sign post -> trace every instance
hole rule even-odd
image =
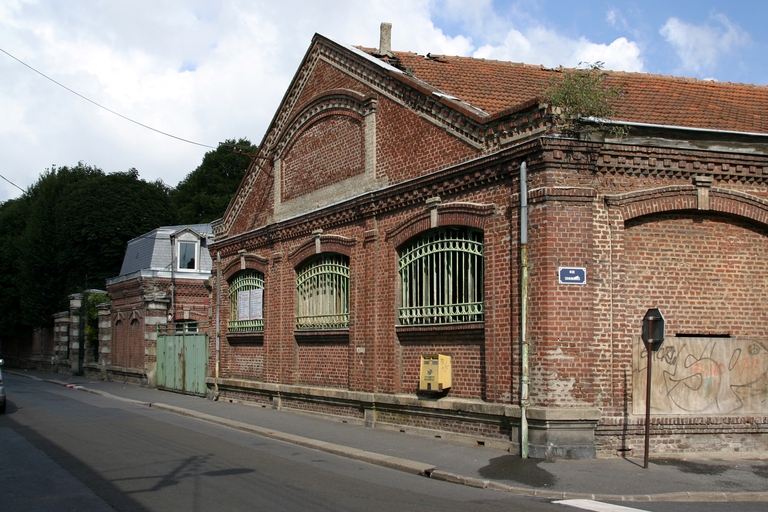
[[[660,310],[656,308],[651,308],[646,313],[643,320],[641,337],[646,346],[647,362],[646,393],[645,439],[644,448],[644,469],[648,467],[649,451],[650,419],[651,388],[652,368],[653,352],[659,349],[665,337],[665,320]]]

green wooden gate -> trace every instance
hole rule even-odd
[[[207,335],[203,333],[196,333],[183,332],[172,334],[158,334],[157,341],[157,388],[164,389],[190,394],[205,396],[207,391],[205,379],[207,373],[208,351]]]

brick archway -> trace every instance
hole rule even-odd
[[[618,208],[622,218],[625,221],[650,214],[686,210],[710,211],[743,217],[750,220],[768,226],[768,200],[749,194],[716,187],[707,187],[691,185],[665,187],[638,191],[623,194],[605,197],[605,203],[610,208]]]
[[[467,203],[448,203],[443,205],[436,201],[431,206],[428,204],[425,210],[410,217],[388,233],[387,238],[392,241],[395,248],[399,247],[412,237],[436,227],[453,225],[473,227],[484,230],[487,218],[494,213],[494,205]]]

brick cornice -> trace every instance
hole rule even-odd
[[[709,175],[719,182],[768,183],[768,159],[764,156],[739,153],[656,147],[616,145],[606,144],[595,162],[595,168],[598,173],[615,174],[630,176],[639,176],[668,177],[690,179],[696,175]]]
[[[586,166],[597,174],[617,175],[630,177],[637,176],[645,176],[659,178],[691,179],[698,175],[712,176],[715,181],[752,184],[768,184],[768,156],[759,154],[741,153],[730,151],[702,150],[692,148],[593,142],[545,136],[542,140],[544,159],[548,167],[561,167]]]
[[[597,192],[593,188],[570,187],[543,187],[536,189],[530,190],[528,194],[529,202],[532,204],[550,201],[575,202],[590,203],[594,201],[597,196]]]

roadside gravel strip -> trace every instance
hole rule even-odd
[[[41,379],[35,376],[18,374],[30,378],[134,404],[153,408],[221,425],[262,436],[392,469],[457,484],[496,491],[512,493],[518,495],[557,500],[583,500],[637,502],[757,502],[768,501],[768,492],[677,492],[654,494],[625,495],[564,492],[506,485],[495,481],[463,476],[439,470],[432,464],[384,455],[336,444],[285,433],[188,409],[160,403],[140,401],[119,396],[102,391],[51,379]]]

